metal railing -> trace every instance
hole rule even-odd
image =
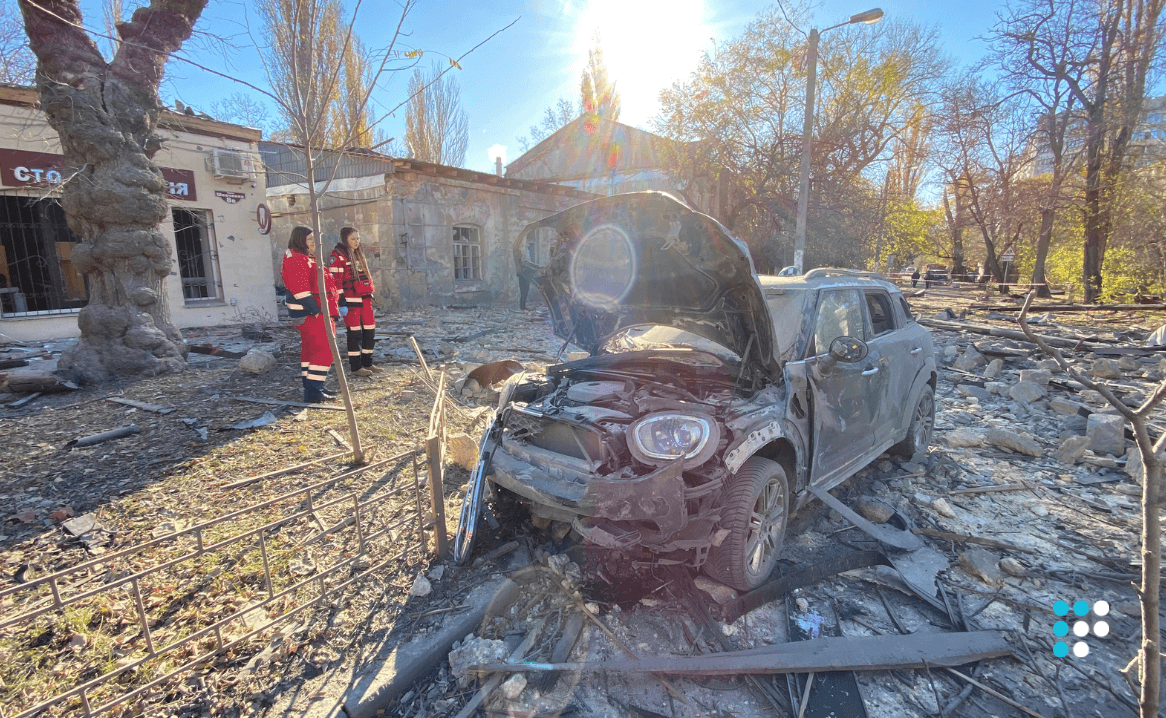
[[[407,565],[427,554],[424,530],[423,484],[418,471],[420,447],[206,521],[0,591],[0,639],[26,638],[38,631],[68,630],[68,610],[118,611],[121,598],[131,600],[130,619],[120,625],[138,624],[138,634],[118,637],[121,647],[131,646],[109,670],[61,692],[57,685],[51,698],[0,690],[0,718],[26,718],[52,707],[81,710],[85,716],[98,715],[135,698],[285,622],[354,583],[399,561]],[[223,618],[212,620],[172,621],[181,606],[198,601],[216,581],[223,581],[252,600]],[[312,549],[318,549],[327,538],[330,564],[321,569],[296,563]],[[380,478],[354,487],[355,477],[392,465]],[[171,544],[178,554],[144,567],[144,562]],[[79,656],[90,665],[110,664],[118,654],[104,655]],[[413,469],[412,481],[399,481],[409,459]],[[258,627],[247,619],[260,610],[264,619]],[[105,584],[92,589],[86,586],[102,576]],[[242,635],[233,635],[231,626],[242,622]]]

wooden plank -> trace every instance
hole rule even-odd
[[[942,531],[933,529],[924,528],[922,529],[914,529],[912,533],[942,540],[960,543],[981,545],[1001,550],[1028,553],[1035,553],[1034,550],[995,540]]]
[[[967,333],[972,333],[1009,339],[1031,346],[1035,346],[1023,332],[969,323],[919,318],[918,323],[925,326],[943,330]],[[1041,339],[1051,346],[1068,349],[1087,351],[1093,351],[1098,345],[1082,339],[1073,339],[1040,335]]]
[[[42,395],[42,392],[35,392],[7,405],[11,408],[19,408],[24,406]]]
[[[996,630],[952,633],[922,632],[906,635],[861,636],[840,638],[827,637],[804,642],[783,644],[747,651],[732,651],[685,658],[643,658],[637,661],[623,660],[553,663],[494,663],[478,665],[474,670],[519,672],[532,671],[576,671],[585,672],[615,671],[631,673],[659,673],[681,675],[707,675],[776,674],[858,670],[886,670],[903,668],[950,667],[986,659],[1011,655],[1012,650],[1002,634]]]
[[[175,407],[168,407],[155,404],[117,397],[110,397],[105,400],[115,403],[133,407],[154,413],[165,415],[175,411]]]
[[[433,381],[433,376],[424,358],[420,348],[414,336],[410,334],[409,339],[410,344],[419,360],[421,366],[427,379],[431,382]]]
[[[317,409],[339,411],[345,411],[345,407],[334,405],[294,402],[250,397],[232,396],[233,399],[245,402],[279,406],[288,406],[312,409]]]
[[[976,487],[964,489],[959,489],[948,491],[949,495],[961,495],[1002,492],[1008,492],[1024,490],[1031,488],[1026,484],[1018,483],[1010,484]]]

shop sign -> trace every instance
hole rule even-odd
[[[225,191],[221,190],[216,190],[214,195],[229,204],[236,204],[245,199],[246,195],[240,192]]]
[[[52,188],[60,184],[65,177],[64,159],[62,155],[0,148],[0,185],[14,187]],[[171,199],[189,201],[195,201],[197,197],[193,171],[160,167],[161,172],[167,183],[167,196]]]

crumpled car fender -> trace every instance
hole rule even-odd
[[[775,420],[770,422],[760,423],[732,442],[726,449],[724,461],[729,472],[735,474],[742,464],[762,447],[774,440],[786,436],[779,421]]]

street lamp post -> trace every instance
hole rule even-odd
[[[816,83],[816,69],[820,34],[845,25],[861,23],[870,25],[877,22],[885,15],[881,9],[875,8],[852,16],[846,21],[822,30],[811,29],[808,40],[806,102],[803,128],[798,207],[796,226],[794,263],[798,274],[802,274],[804,257],[808,202],[811,154],[811,139],[813,127]]]

